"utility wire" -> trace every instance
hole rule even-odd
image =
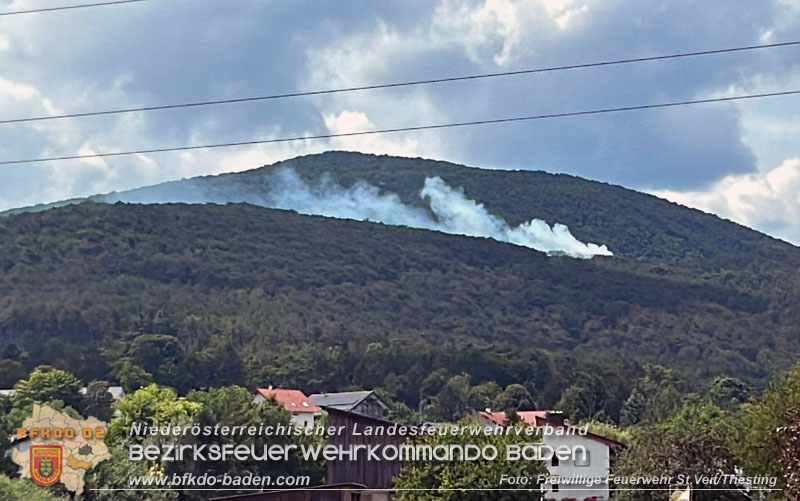
[[[114,0],[112,1],[101,2],[95,3],[63,6],[16,11],[0,12],[0,16],[9,16],[27,14],[39,13],[87,8],[107,6],[140,2],[149,1],[147,0]]]
[[[111,157],[168,152],[267,144],[370,135],[474,126],[550,119],[642,110],[744,100],[800,94],[800,90],[786,91],[725,97],[662,103],[657,103],[629,106],[548,114],[491,119],[416,126],[344,133],[325,134],[301,137],[291,137],[189,146],[144,149],[129,151],[66,156],[0,161],[0,165],[38,163],[56,161]]]
[[[0,125],[18,123],[130,113],[240,103],[332,94],[423,85],[521,75],[627,64],[730,53],[800,45],[800,41],[785,42],[672,54],[638,58],[622,59],[588,63],[567,65],[502,72],[401,82],[311,91],[255,96],[230,99],[195,102],[89,112],[37,117],[0,120]]]

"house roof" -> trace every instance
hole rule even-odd
[[[109,386],[106,391],[111,395],[113,400],[118,400],[125,396],[124,390],[122,386]],[[79,389],[79,394],[86,395],[88,391],[88,387],[83,387]]]
[[[369,397],[375,393],[372,391],[353,391],[351,392],[323,393],[311,395],[309,398],[314,405],[334,408],[348,411],[352,410]],[[377,400],[385,407],[386,407],[380,399]]]
[[[261,395],[266,399],[272,397],[288,411],[292,413],[318,413],[321,409],[310,401],[308,397],[300,390],[290,389],[262,388],[257,388],[256,393]]]
[[[547,424],[553,427],[565,427],[572,430],[576,427],[564,424],[564,415],[560,412],[543,411],[538,410],[536,411],[518,411],[517,414],[522,422],[526,423],[533,426],[541,427]],[[584,435],[588,438],[605,444],[614,449],[618,449],[624,447],[622,443],[612,439],[589,432]],[[507,424],[505,412],[496,412],[482,411],[479,415],[497,424],[502,425]]]
[[[538,426],[545,424],[549,420],[549,411],[518,411],[517,414],[521,421],[529,425]],[[497,424],[503,425],[507,423],[507,416],[505,412],[493,412],[486,411],[479,413],[484,417]]]
[[[118,400],[125,396],[125,394],[124,389],[120,386],[111,386],[108,388],[108,392],[112,395],[113,400]]]
[[[399,424],[393,421],[377,417],[362,414],[332,407],[325,406],[323,409],[330,414],[336,414],[360,421],[369,421],[378,425],[389,426]],[[417,429],[417,426],[409,425],[403,425],[410,429]]]

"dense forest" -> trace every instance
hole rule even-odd
[[[447,235],[428,231],[309,216],[245,205],[108,205],[92,203],[0,218],[0,342],[3,346],[0,385],[9,387],[38,364],[66,368],[85,380],[103,379],[134,389],[151,381],[176,387],[180,391],[225,384],[294,386],[309,392],[379,387],[385,396],[414,411],[425,410],[440,392],[466,385],[484,396],[510,385],[524,385],[532,404],[549,407],[560,404],[581,416],[618,421],[625,403],[656,364],[670,369],[668,377],[679,393],[704,392],[717,375],[732,376],[753,388],[763,385],[777,370],[789,367],[800,352],[797,304],[800,297],[797,249],[763,237],[763,252],[694,258],[689,264],[623,256],[582,260],[548,256],[531,250],[489,240]],[[492,402],[489,397],[459,404],[463,406]],[[449,416],[451,409],[432,410],[433,415]]]

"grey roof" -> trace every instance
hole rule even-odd
[[[323,393],[310,395],[309,398],[315,405],[320,406],[330,407],[343,410],[351,410],[374,392],[370,391],[355,391],[353,392]]]

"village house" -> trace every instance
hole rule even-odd
[[[372,461],[365,453],[351,459],[336,459],[326,461],[327,469],[327,484],[313,487],[263,492],[218,498],[218,500],[277,501],[390,501],[394,477],[399,474],[403,464],[400,460],[386,461]],[[396,426],[396,423],[331,407],[322,408],[328,415],[329,425],[340,432],[332,433],[327,440],[328,444],[343,449],[359,445],[385,447],[399,446],[405,443],[406,437],[397,435],[377,434],[356,434],[352,430]]]
[[[370,417],[381,419],[386,417],[390,410],[388,405],[373,391],[353,391],[349,392],[344,392],[312,394],[309,398],[317,407],[331,408],[354,413]]]
[[[542,443],[555,450],[565,446],[573,450],[586,452],[566,460],[553,456],[547,465],[548,474],[563,477],[566,481],[548,484],[544,499],[556,501],[566,500],[605,501],[610,497],[608,482],[595,483],[580,479],[606,479],[610,473],[612,461],[618,452],[624,447],[623,443],[589,432],[583,433],[578,428],[566,424],[564,413],[548,411],[520,411],[516,413],[519,421],[549,432],[542,434]],[[478,413],[478,418],[483,424],[508,425],[509,419],[505,412],[492,412],[488,410]],[[568,483],[566,479],[573,479]]]
[[[327,461],[327,483],[338,484],[353,484],[363,486],[358,498],[362,501],[389,501],[394,479],[400,472],[403,463],[400,459],[379,461],[372,461],[364,454],[352,460],[347,459]],[[407,437],[400,435],[376,434],[355,434],[354,430],[361,429],[396,426],[393,422],[331,407],[325,407],[330,425],[345,431],[328,437],[328,443],[342,449],[352,446],[362,445],[379,447],[379,455],[384,447],[398,447],[406,442]]]
[[[291,422],[296,425],[302,427],[313,427],[315,419],[321,415],[321,409],[312,403],[309,399],[302,391],[294,389],[280,389],[271,386],[264,388],[256,388],[253,403],[260,403],[270,398],[272,398],[287,411],[291,414]]]

